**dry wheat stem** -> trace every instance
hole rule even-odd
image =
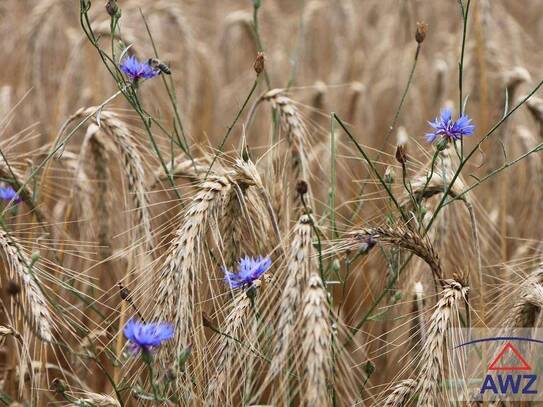
[[[540,127],[540,135],[543,139],[543,99],[536,97],[531,97],[526,103],[526,105],[533,117],[538,123]]]
[[[368,239],[374,239],[380,242],[401,247],[413,253],[422,259],[427,263],[435,277],[440,281],[443,279],[443,275],[440,261],[437,253],[428,239],[422,237],[416,232],[401,226],[392,227],[386,226],[366,229],[350,232],[354,237],[354,242],[366,241]]]
[[[427,338],[427,326],[426,321],[424,315],[424,288],[421,282],[417,282],[415,285],[415,301],[414,306],[416,314],[416,324],[419,336],[422,343],[425,343]]]

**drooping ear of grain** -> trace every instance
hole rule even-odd
[[[25,300],[23,304],[23,312],[28,312],[28,316],[35,331],[37,336],[43,341],[48,342],[52,341],[52,322],[45,296],[37,279],[36,270],[31,270],[32,260],[25,253],[23,248],[18,241],[2,227],[0,229],[0,244],[9,265],[10,277],[14,279],[20,286]]]
[[[530,328],[535,327],[543,306],[543,264],[533,272],[521,285],[511,308],[504,322],[505,328]]]
[[[357,241],[364,242],[369,238],[382,243],[391,244],[408,250],[422,259],[427,263],[435,277],[439,280],[443,277],[441,264],[438,255],[430,241],[426,238],[421,237],[419,233],[400,225],[393,227],[386,226],[377,228],[370,228],[359,231],[354,231],[351,233],[355,239],[349,247],[354,248]]]
[[[150,189],[154,187],[160,182],[166,183],[168,179],[168,174],[172,177],[187,177],[190,181],[195,183],[200,182],[200,177],[205,175],[209,169],[210,164],[207,159],[196,159],[192,160],[186,157],[185,152],[180,156],[174,158],[173,163],[170,161],[166,163],[169,174],[165,173],[164,167],[161,164],[154,172],[154,177],[153,181],[150,185]]]
[[[117,146],[121,154],[123,161],[121,168],[124,172],[126,177],[129,191],[136,210],[136,218],[134,222],[142,232],[144,245],[148,250],[152,250],[153,246],[153,238],[151,226],[151,219],[146,189],[145,174],[143,160],[133,141],[129,130],[125,123],[113,112],[105,111],[100,111],[99,116],[92,114],[97,110],[96,106],[85,109],[81,109],[71,116],[63,127],[65,129],[67,125],[79,119],[82,119],[91,115],[93,122],[101,128],[105,135],[113,140]]]
[[[290,187],[292,192],[294,208],[298,211],[302,210],[299,198],[294,191],[296,183],[301,180],[305,181],[309,184],[311,176],[308,159],[309,138],[307,129],[295,104],[290,98],[284,95],[282,89],[274,89],[264,95],[263,99],[270,102],[273,107],[279,111],[281,129],[288,142],[290,149],[290,156],[292,172],[288,172]],[[313,209],[313,201],[311,192],[309,189],[305,197],[307,206]]]

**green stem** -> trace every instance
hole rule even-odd
[[[459,194],[442,205],[445,206],[451,203],[456,200],[463,199],[466,194],[470,191],[475,188],[488,179],[506,169],[514,165],[520,161],[533,153],[543,151],[543,143],[541,143],[515,159],[505,163],[499,168],[491,172],[482,178],[478,179],[478,181],[472,185],[467,188]]]
[[[408,78],[407,82],[401,97],[400,102],[394,116],[392,123],[387,132],[383,140],[381,147],[373,160],[377,162],[384,152],[384,150],[394,129],[395,129],[407,95],[409,89],[411,85],[420,52],[421,47],[421,43],[418,43],[416,49],[414,58]],[[357,206],[351,217],[351,221],[355,219],[359,212],[362,208],[363,203],[362,198],[365,190],[366,184],[364,184],[361,188],[357,198],[358,202]]]
[[[162,80],[164,85],[166,89],[171,103],[175,118],[175,122],[179,126],[181,133],[182,138],[183,136],[184,146],[180,139],[178,140],[180,147],[189,157],[192,161],[194,166],[194,160],[190,150],[190,146],[186,137],[183,124],[180,115],[175,95],[175,91],[173,88],[173,82],[169,84],[168,83],[164,75],[161,75]],[[152,45],[154,54],[157,59],[159,58],[158,50],[153,37],[150,30],[147,20],[143,14],[142,10],[140,8],[140,13],[144,22],[146,29]],[[177,131],[175,132],[177,136],[178,137]]]
[[[262,42],[259,31],[258,12],[260,5],[259,1],[254,1],[253,12],[253,31],[258,51],[260,52],[264,52],[264,50]],[[266,84],[269,90],[271,90],[271,82],[266,67],[264,67],[264,76]]]
[[[543,84],[543,80],[538,83],[538,85],[509,112],[505,115],[485,134],[460,164],[437,207],[424,233],[426,235],[436,218],[439,212],[442,208],[455,182],[463,168],[475,153],[479,150],[482,143],[488,139],[509,117],[529,99],[532,95],[536,93]]]
[[[375,167],[372,161],[353,136],[338,116],[333,112],[333,116],[343,129],[349,137],[370,167],[381,184],[400,213],[405,222],[407,222],[408,218],[405,214],[402,208],[392,193],[388,185],[383,179]]]
[[[292,62],[291,72],[290,73],[288,82],[286,88],[288,90],[292,87],[296,78],[297,71],[299,62],[299,58],[304,36],[304,22],[303,18],[305,6],[305,0],[300,0],[301,6],[300,16],[299,23],[299,31],[296,45],[291,58]]]
[[[159,400],[159,394],[154,378],[154,374],[152,366],[152,361],[151,356],[143,356],[143,359],[147,366],[148,366],[150,378],[150,382],[152,389],[153,396],[155,400]]]
[[[336,224],[335,213],[336,184],[336,143],[334,125],[334,113],[332,113],[330,119],[330,161],[331,161],[330,166],[330,200],[329,205],[330,217],[331,231],[332,239],[337,238],[338,236]]]
[[[463,20],[463,30],[461,52],[459,66],[459,111],[461,116],[463,113],[463,73],[464,61],[465,49],[467,30],[468,17],[471,0],[467,0],[465,10],[462,4],[461,0],[460,0],[460,4],[462,12]]]

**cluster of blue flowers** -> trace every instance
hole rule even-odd
[[[16,203],[20,203],[22,200],[18,194],[16,192],[11,186],[1,187],[0,185],[0,200],[8,202],[12,201]]]
[[[129,347],[132,353],[141,353],[149,355],[151,351],[159,346],[164,342],[172,338],[174,334],[174,328],[173,324],[167,323],[151,323],[139,322],[131,318],[125,325],[123,331],[125,336],[129,342]],[[272,265],[270,257],[262,257],[254,258],[246,256],[240,259],[237,273],[233,273],[224,268],[225,280],[233,289],[240,288],[249,288],[253,286],[253,282],[261,277]]]
[[[450,108],[446,108],[441,111],[441,115],[432,122],[428,122],[434,131],[426,134],[426,138],[429,143],[433,143],[436,139],[440,138],[453,141],[459,140],[466,136],[470,136],[474,133],[475,126],[471,124],[471,120],[468,116],[463,114],[456,120],[452,120],[452,111]]]

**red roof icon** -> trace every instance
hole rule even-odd
[[[513,371],[521,371],[532,370],[531,366],[527,362],[516,348],[509,342],[508,342],[490,365],[488,370],[500,371],[504,371],[508,370]],[[499,366],[500,361],[508,350],[513,353],[516,358],[520,364],[515,366],[509,365],[503,366]]]

